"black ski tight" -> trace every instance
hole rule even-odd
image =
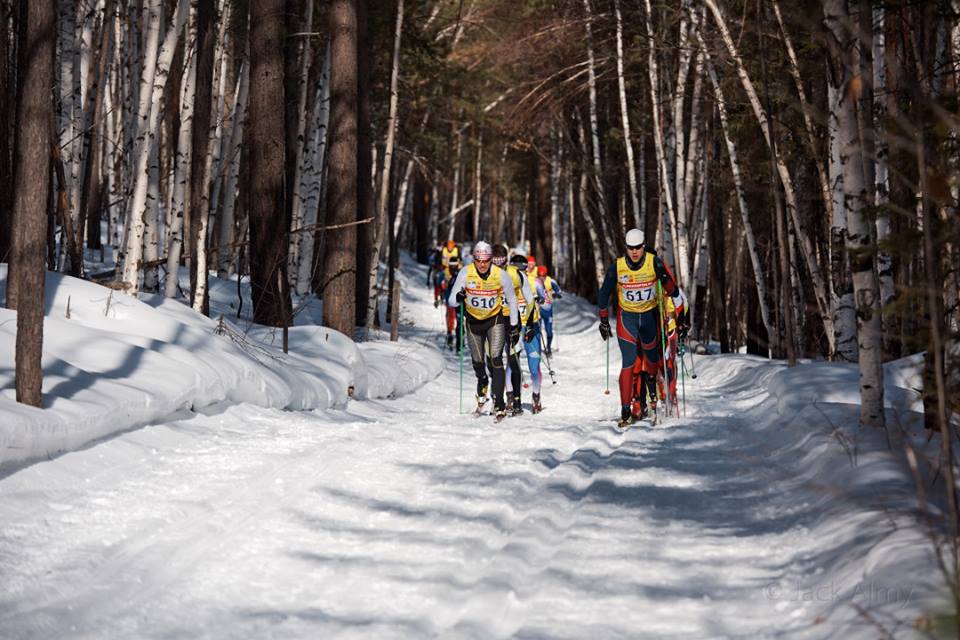
[[[505,371],[503,361],[503,354],[506,337],[506,327],[504,316],[498,314],[494,317],[484,320],[478,320],[468,317],[466,334],[471,356],[472,363],[478,380],[478,394],[487,383],[488,378],[484,361],[488,362],[492,384],[492,394],[495,409],[504,409]]]

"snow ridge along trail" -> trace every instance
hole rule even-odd
[[[0,638],[412,638],[417,637],[536,638],[873,637],[876,631],[856,618],[842,600],[793,598],[791,589],[835,581],[845,589],[864,573],[863,560],[874,544],[890,538],[889,518],[867,503],[853,510],[849,524],[826,521],[830,502],[798,473],[807,450],[768,436],[772,401],[766,389],[781,366],[746,357],[702,359],[697,383],[686,382],[687,416],[651,428],[615,429],[616,399],[603,395],[605,360],[590,306],[566,296],[557,309],[556,386],[545,376],[542,415],[530,415],[529,390],[523,395],[527,413],[494,426],[492,418],[459,414],[459,369],[455,355],[448,355],[445,375],[401,399],[353,402],[343,411],[289,412],[241,404],[203,415],[190,413],[24,469],[0,481]],[[432,307],[428,290],[411,284],[405,288],[404,311],[421,339],[442,341],[440,311]],[[464,411],[470,412],[475,377],[464,359]],[[619,370],[619,354],[613,346],[610,372]]]

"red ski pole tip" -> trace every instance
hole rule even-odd
[[[610,395],[610,390],[608,389],[604,391],[605,396],[606,395]]]

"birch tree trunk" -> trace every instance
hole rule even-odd
[[[393,61],[391,73],[389,110],[383,166],[379,183],[380,187],[375,216],[375,238],[370,256],[371,260],[370,271],[368,275],[370,286],[370,299],[368,305],[365,333],[368,337],[373,326],[379,301],[380,291],[377,285],[380,258],[383,248],[384,233],[387,226],[386,213],[390,189],[391,168],[395,142],[398,101],[398,92],[399,70],[404,8],[404,0],[397,0],[397,7],[394,38]]]
[[[455,154],[455,159],[453,180],[450,211],[450,225],[448,233],[447,240],[453,240],[455,234],[457,219],[459,208],[458,204],[462,158],[462,141],[463,129],[459,127],[455,124],[456,131]]]
[[[168,231],[166,276],[164,295],[169,298],[176,297],[179,286],[179,267],[184,241],[184,216],[190,188],[189,171],[192,148],[191,144],[196,80],[196,54],[188,55],[189,61],[180,101],[181,109],[175,163],[175,170],[170,217],[172,224]]]
[[[665,216],[666,220],[672,220],[676,218],[674,209],[663,139],[660,103],[658,92],[659,82],[656,54],[653,45],[655,43],[652,22],[652,11],[650,0],[645,0],[646,13],[645,22],[649,45],[648,54],[648,69],[653,120],[652,124],[658,168],[658,183],[660,199],[660,213]],[[665,224],[660,224],[660,228],[663,232]],[[672,255],[672,251],[668,252]]]
[[[593,15],[589,0],[583,0],[585,13],[587,18],[585,22],[588,59],[589,111],[592,149],[594,180],[597,195],[600,226],[607,252],[610,257],[617,255],[616,245],[613,240],[613,236],[609,229],[607,201],[604,184],[604,180],[599,137],[599,125],[597,111],[596,78],[592,31]]]
[[[630,124],[625,85],[623,55],[623,32],[620,0],[615,0],[614,4],[616,21],[616,53],[618,86],[621,116],[627,164],[628,178],[635,227],[642,230],[645,226],[645,220],[641,212],[638,195],[637,180],[637,175],[631,138]]]
[[[888,113],[887,102],[896,98],[887,94],[887,80],[885,30],[885,10],[882,4],[878,4],[873,11],[873,26],[875,31],[873,40],[874,106],[876,153],[875,195],[877,210],[876,230],[878,246],[882,248],[891,234],[890,219],[888,207],[890,190],[888,165],[890,154],[888,137],[884,123]],[[880,248],[877,258],[877,264],[881,306],[884,310],[895,299],[893,260],[889,253]],[[884,336],[893,335],[894,326],[884,326]],[[896,324],[884,314],[883,319],[885,325]],[[955,60],[960,60],[960,48],[955,48],[954,54]],[[954,12],[960,11],[960,2],[954,0]]]
[[[310,228],[317,223],[327,138],[327,131],[330,109],[330,48],[328,43],[326,50],[315,101],[311,139],[305,155],[306,163],[303,173],[304,181],[302,199],[304,228]],[[296,290],[299,295],[305,295],[309,290],[312,279],[315,232],[305,232],[300,234],[300,259]]]
[[[830,208],[833,213],[831,220],[830,254],[834,301],[834,309],[836,344],[835,356],[844,361],[853,363],[858,361],[857,324],[853,287],[846,248],[848,243],[847,222],[847,210],[845,205],[842,143],[839,122],[839,112],[843,98],[838,87],[828,82],[828,126],[829,174],[832,204]]]
[[[800,242],[805,264],[813,282],[815,296],[828,341],[831,355],[835,350],[835,340],[829,300],[820,268],[817,262],[814,247],[808,235],[803,233],[799,218],[796,196],[791,175],[788,168],[782,158],[778,156],[777,163],[778,173],[784,189],[784,196],[788,214],[793,224]],[[737,72],[765,138],[768,148],[773,149],[773,144],[768,117],[760,102],[751,80],[731,36],[723,16],[714,0],[703,0],[713,16],[729,54],[736,64]]]
[[[212,142],[214,134],[213,109],[214,56],[217,32],[215,28],[212,2],[202,1],[198,3],[197,14],[196,54],[197,58],[194,118],[192,126],[190,176],[189,222],[190,252],[190,299],[192,307],[205,314],[208,308],[206,292],[207,270],[206,260],[207,238],[206,230],[210,213],[210,181],[212,157]]]
[[[840,139],[840,161],[843,168],[843,183],[844,205],[847,210],[848,246],[852,259],[854,294],[856,298],[861,400],[860,425],[867,427],[881,427],[885,425],[883,405],[882,336],[880,321],[879,293],[874,266],[870,225],[863,210],[867,203],[857,119],[856,91],[851,86],[859,72],[853,65],[853,49],[857,40],[849,34],[850,16],[846,0],[824,0],[824,22],[832,37],[830,43],[835,63],[834,73],[839,97],[837,114]]]
[[[476,241],[480,236],[480,226],[482,191],[482,185],[481,181],[482,169],[483,133],[482,128],[477,126],[477,152],[474,167],[474,179],[473,232],[472,236]]]
[[[293,196],[291,220],[291,229],[296,231],[305,225],[304,196],[304,187],[303,182],[305,158],[307,151],[306,139],[308,82],[312,58],[311,39],[314,1],[307,1],[302,31],[305,35],[300,37],[300,71],[298,96],[296,148],[296,163],[293,181],[295,192]],[[302,287],[300,280],[301,271],[300,264],[304,257],[301,253],[303,238],[307,233],[296,232],[291,234],[288,252],[288,269],[294,290],[299,292]],[[309,264],[312,259],[308,256],[306,260]]]

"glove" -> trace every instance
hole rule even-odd
[[[600,320],[599,330],[602,338],[605,341],[612,337],[612,330],[607,317],[601,317]]]
[[[559,300],[562,299],[562,294],[560,293],[555,293],[553,297],[554,297],[555,300]]]
[[[511,325],[509,332],[509,345],[514,345],[518,341],[520,334],[520,325]]]
[[[542,305],[544,301],[544,298],[538,294],[538,295],[535,296],[535,300],[538,305]]]
[[[677,321],[678,336],[681,341],[685,340],[690,327],[689,326],[689,313],[685,308],[684,311],[678,316]]]
[[[465,300],[467,295],[465,290],[463,289],[462,289],[457,292],[456,296],[456,300],[458,304],[462,304]]]
[[[532,322],[527,325],[526,330],[524,336],[524,341],[529,342],[533,340],[539,333],[539,324]]]

